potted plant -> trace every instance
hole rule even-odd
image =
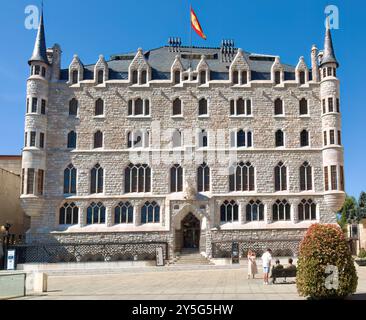
[[[361,249],[359,253],[358,258],[355,259],[355,262],[360,266],[366,266],[366,251],[365,249]]]

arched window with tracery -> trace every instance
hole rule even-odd
[[[125,170],[125,193],[146,193],[151,192],[151,171],[150,167],[146,164],[139,164],[135,165],[131,163]]]
[[[160,223],[160,206],[154,201],[152,202],[146,202],[142,208],[141,209],[141,222],[142,224],[155,223]]]
[[[231,201],[226,201],[221,205],[220,212],[221,223],[229,223],[238,222],[239,220],[239,207],[237,203],[233,200]]]
[[[74,204],[76,203],[66,203],[60,208],[59,217],[59,224],[62,225],[75,225],[79,223],[79,208]]]

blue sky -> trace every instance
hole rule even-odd
[[[300,56],[305,56],[308,64],[312,43],[322,49],[324,34],[325,7],[330,4],[338,6],[340,13],[340,29],[332,31],[337,57],[341,65],[338,73],[341,80],[343,120],[343,142],[345,147],[347,186],[347,192],[358,197],[359,192],[366,189],[366,171],[365,167],[366,147],[366,88],[365,84],[366,42],[365,30],[366,2],[362,0],[335,1],[337,0],[264,0],[260,1],[236,0],[191,0],[192,4],[208,38],[206,42],[194,36],[194,45],[218,46],[223,38],[235,39],[236,45],[250,52],[280,55],[283,62],[296,65]],[[99,54],[110,55],[116,53],[134,51],[139,47],[148,49],[165,45],[169,36],[180,36],[185,44],[189,44],[189,0],[142,0],[136,1],[98,0],[67,0],[57,1],[45,0],[45,16],[47,45],[60,44],[63,51],[63,66],[67,67],[76,52],[85,64],[96,62]],[[0,38],[2,43],[0,53],[0,107],[1,111],[0,142],[0,154],[20,154],[23,142],[23,135],[26,83],[28,72],[27,60],[32,52],[36,31],[26,29],[24,23],[26,16],[24,10],[27,5],[39,5],[40,1],[30,0],[2,1],[0,13]]]

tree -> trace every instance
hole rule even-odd
[[[356,214],[358,206],[358,204],[355,198],[347,195],[346,199],[342,208],[340,212],[341,217],[338,222],[342,229],[344,230],[349,220],[353,218]]]
[[[358,206],[362,209],[366,209],[366,194],[365,192],[361,192],[358,203]]]
[[[344,298],[356,292],[358,280],[354,263],[351,253],[344,234],[337,225],[328,225],[314,224],[309,229],[300,246],[299,258],[298,262],[297,285],[298,293],[302,296],[317,299]]]

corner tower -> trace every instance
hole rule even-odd
[[[49,88],[49,82],[52,76],[52,67],[49,60],[46,45],[43,11],[42,11],[39,26],[32,56],[28,62],[30,66],[30,75],[27,81],[27,102],[25,120],[25,140],[23,152],[22,169],[22,179],[21,202],[23,208],[26,214],[32,218],[40,215],[44,204],[44,182],[46,171],[47,124],[47,111]]]
[[[342,206],[345,199],[344,159],[344,150],[342,146],[341,116],[340,95],[340,83],[337,77],[337,71],[339,64],[336,58],[330,28],[328,22],[325,36],[324,51],[319,55],[320,87],[320,94],[322,110],[323,149],[324,193],[325,191],[325,200],[330,210],[336,213]]]

